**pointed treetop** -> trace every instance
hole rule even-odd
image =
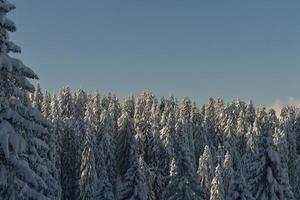
[[[1,0],[0,3],[0,12],[7,12],[5,13],[12,11],[10,10],[14,10],[16,8],[15,5],[14,5],[6,0]]]

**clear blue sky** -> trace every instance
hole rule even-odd
[[[205,102],[208,96],[220,96],[228,100],[239,97],[245,100],[251,99],[260,104],[267,104],[277,99],[285,100],[289,97],[300,98],[300,0],[253,0],[249,1],[233,0],[185,0],[56,0],[11,0],[18,8],[9,15],[17,24],[18,31],[11,35],[12,39],[22,47],[23,53],[17,56],[38,73],[41,79],[42,87],[54,91],[65,85],[70,85],[73,89],[82,87],[90,91],[98,90],[103,93],[113,90],[120,98],[130,93],[137,94],[143,89],[150,90],[159,95],[168,95],[173,94],[178,97],[186,95],[199,102]]]

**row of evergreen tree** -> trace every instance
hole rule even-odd
[[[300,158],[300,109],[286,106],[278,118],[274,111],[261,107],[255,109],[251,102],[247,103],[238,100],[226,105],[222,100],[209,98],[208,102],[201,109],[185,97],[180,103],[173,97],[158,99],[151,93],[143,93],[136,98],[129,96],[121,102],[112,94],[101,97],[98,93],[91,95],[80,89],[73,95],[68,87],[63,88],[58,94],[42,93],[39,86],[35,88],[27,79],[38,79],[37,75],[19,60],[12,57],[8,53],[20,53],[21,48],[9,40],[9,32],[17,31],[14,22],[7,17],[7,13],[16,8],[6,0],[0,0],[0,200],[74,200],[78,199],[121,200],[152,200],[156,199],[169,200],[247,200],[251,199],[268,200],[287,200],[300,199]]]
[[[159,99],[151,93],[144,92],[136,98],[129,96],[121,102],[112,94],[101,97],[99,93],[93,94],[88,94],[82,89],[72,94],[69,87],[65,87],[57,94],[51,95],[48,91],[43,94],[38,84],[35,91],[29,98],[33,107],[41,111],[54,125],[52,134],[58,139],[56,145],[59,158],[56,163],[60,173],[60,182],[62,190],[62,199],[107,199],[127,200],[132,199],[148,200],[161,199],[166,200],[176,199],[203,200],[201,199],[220,200],[256,199],[265,200],[300,199],[300,161],[299,157],[300,145],[300,110],[292,107],[287,107],[282,110],[280,117],[277,117],[274,110],[263,107],[255,108],[251,102],[246,103],[237,99],[231,103],[225,104],[222,99],[209,98],[207,103],[200,109],[185,96],[180,103],[173,97]]]

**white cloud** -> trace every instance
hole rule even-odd
[[[270,107],[271,108],[275,110],[277,115],[279,115],[281,111],[281,109],[285,106],[293,106],[300,107],[300,100],[293,97],[289,97],[287,101],[282,101],[278,99],[273,102]]]

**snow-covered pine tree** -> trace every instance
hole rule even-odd
[[[241,166],[241,156],[237,148],[238,142],[239,141],[238,137],[237,132],[234,127],[235,125],[235,123],[232,114],[227,117],[227,123],[224,132],[224,143],[223,145],[226,151],[227,156],[229,156],[231,161],[232,167],[235,169],[239,169]],[[226,159],[226,154],[224,158]]]
[[[295,121],[294,123],[295,123],[294,127],[295,125],[296,137],[297,151],[298,155],[300,155],[300,110],[298,107],[297,109]]]
[[[194,101],[192,108],[190,116],[190,120],[192,124],[193,128],[192,127],[194,140],[195,154],[195,158],[199,158],[204,151],[205,147],[208,142],[207,141],[207,134],[204,127],[204,120],[202,115],[197,107],[195,102]],[[197,161],[196,166],[199,166],[198,160],[195,161]]]
[[[61,144],[61,177],[62,193],[63,199],[76,199],[79,195],[80,190],[78,181],[80,176],[80,166],[82,147],[81,141],[78,140],[78,135],[82,134],[81,131],[73,119],[65,119],[63,126],[63,132]]]
[[[134,96],[130,95],[132,96],[128,96],[123,100],[123,104],[121,106],[121,114],[125,112],[127,112],[130,118],[133,118],[134,117],[135,107],[135,100]]]
[[[103,157],[105,164],[107,168],[107,172],[109,180],[112,184],[115,182],[116,178],[116,159],[115,154],[116,144],[114,139],[115,139],[113,134],[114,134],[113,118],[112,117],[107,110],[103,110],[101,114],[100,121],[100,130],[97,134],[96,139],[97,137],[96,143],[96,147],[97,149],[101,149],[103,153]]]
[[[163,113],[165,108],[166,102],[166,100],[164,96],[160,99],[159,108],[160,113]]]
[[[72,117],[74,113],[74,104],[72,95],[69,87],[65,87],[61,89],[59,93],[58,98],[60,113],[60,117],[62,117],[62,119],[68,119]]]
[[[294,108],[295,112],[295,119],[293,120],[294,122],[294,127],[293,129],[295,130],[296,146],[297,157],[295,161],[297,168],[293,168],[292,170],[293,170],[291,179],[295,193],[295,197],[297,197],[296,199],[300,198],[300,157],[300,109],[298,108]],[[293,145],[294,145],[292,141],[293,140],[295,140],[292,134],[290,136],[288,133],[287,138],[288,142],[289,148],[290,149],[294,148]],[[295,180],[292,180],[292,178],[295,178]],[[298,175],[297,177],[294,175]],[[293,150],[289,151],[292,152]]]
[[[9,56],[8,53],[13,52],[19,53],[22,49],[9,40],[8,32],[14,32],[16,27],[13,21],[6,17],[6,14],[16,7],[6,0],[1,0],[0,3],[0,60],[0,137],[0,172],[1,176],[0,187],[0,193],[1,199],[60,199],[58,188],[54,175],[57,171],[56,167],[50,168],[51,161],[49,157],[49,146],[47,142],[49,135],[47,130],[51,125],[41,114],[38,110],[31,108],[25,101],[26,92],[34,92],[34,88],[27,78],[34,79],[38,79],[37,75],[20,61]]]
[[[230,182],[229,187],[227,191],[226,200],[254,200],[254,199],[249,191],[246,183],[244,177],[241,172],[237,173],[238,172],[234,172],[234,174],[231,179]]]
[[[270,122],[264,107],[258,110],[256,119],[255,121],[253,134],[255,135],[252,146],[252,150],[246,154],[248,154],[245,164],[246,172],[246,179],[248,183],[250,192],[251,192],[254,198],[259,199],[265,200],[270,199],[274,200],[287,199],[294,199],[289,183],[287,171],[283,167],[280,158],[279,154],[276,149],[273,142],[272,135],[272,125]]]
[[[231,110],[229,106],[224,104],[223,100],[221,98],[217,98],[216,102],[214,103],[215,109],[214,107],[215,112],[215,116],[214,120],[215,124],[215,139],[216,137],[218,144],[216,145],[223,145],[226,126],[227,125],[228,115],[229,115]]]
[[[152,184],[154,192],[155,198],[156,199],[160,199],[162,193],[165,186],[165,180],[164,161],[164,157],[165,153],[161,153],[164,151],[164,147],[160,138],[159,122],[160,120],[159,109],[156,101],[152,105],[150,121],[151,119],[151,131],[152,135],[149,142],[149,150],[148,154],[149,158],[148,163],[149,167],[150,167]]]
[[[42,111],[43,95],[43,94],[41,90],[40,84],[38,82],[35,88],[35,90],[33,94],[32,103],[32,107],[38,109],[40,111]]]
[[[293,187],[295,198],[296,199],[298,200],[300,197],[300,179],[299,181],[300,177],[299,179],[300,170],[299,165],[300,167],[300,157],[299,155],[295,162],[297,165],[297,167],[295,171],[295,176],[299,176],[296,179],[297,182],[294,183]]]
[[[57,96],[55,95],[53,95],[51,103],[51,110],[49,118],[51,120],[53,127],[52,135],[53,133],[57,139],[56,148],[56,154],[57,152],[56,159],[56,166],[58,170],[59,177],[61,177],[61,152],[62,154],[61,147],[61,139],[62,125],[62,121],[61,121],[59,108]],[[60,183],[60,180],[59,181]]]
[[[250,129],[251,129],[251,125],[249,121],[246,117],[246,112],[242,110],[241,112],[240,110],[239,116],[237,120],[237,125],[236,136],[237,142],[236,146],[239,153],[242,157],[245,153],[247,148],[246,149],[247,138],[247,134]]]
[[[199,182],[201,187],[206,195],[206,199],[209,199],[211,186],[211,183],[214,176],[214,169],[215,171],[214,163],[210,149],[208,145],[206,145],[203,153],[200,157],[199,160],[199,166],[197,172],[199,178]]]
[[[195,163],[193,159],[194,154],[190,150],[188,135],[186,131],[185,124],[187,123],[187,119],[185,119],[182,115],[180,116],[184,118],[179,118],[179,119],[176,125],[176,129],[177,143],[175,152],[176,154],[175,160],[172,163],[169,183],[164,192],[162,196],[162,200],[169,200],[174,199],[179,200],[183,200],[187,199],[192,200],[200,200],[205,199],[205,195],[201,188],[196,176]]]
[[[118,190],[118,200],[126,200],[130,199],[135,200],[154,200],[154,194],[153,194],[151,185],[148,180],[147,177],[148,172],[148,168],[146,164],[140,155],[139,157],[132,152],[131,154],[130,163],[131,161],[130,167],[127,171],[124,177],[124,180],[122,184]]]
[[[149,158],[147,152],[148,154],[149,141],[151,137],[151,135],[150,114],[154,96],[150,93],[143,92],[139,97],[137,100],[137,103],[135,108],[134,121],[134,125],[136,133],[136,136],[138,143],[140,154],[142,154],[145,162],[148,163]]]
[[[218,97],[215,103],[215,111],[216,115],[215,116],[215,120],[218,126],[220,126],[223,120],[223,116],[225,108],[224,101],[220,98]]]
[[[85,137],[85,124],[84,119],[86,111],[86,108],[88,101],[87,93],[82,89],[80,89],[76,92],[75,93],[73,99],[74,103],[73,104],[73,113],[72,117],[73,119],[72,121],[76,127],[77,131],[75,136],[74,134],[76,141],[77,146],[78,144],[78,162],[80,162],[81,153],[83,150],[84,143]]]
[[[246,112],[245,110],[246,114],[246,117],[247,121],[251,124],[249,125],[253,125],[256,117],[256,114],[254,106],[252,102],[253,101],[249,101],[249,103],[247,103],[246,108]]]
[[[94,126],[95,132],[95,133],[99,133],[100,129],[101,119],[101,114],[102,110],[101,105],[101,98],[99,93],[97,91],[96,94],[92,96],[93,97],[89,99],[87,103],[87,107],[90,106],[92,110],[91,109],[91,113],[93,113],[93,120],[92,125]],[[93,105],[90,105],[91,104]]]
[[[287,164],[289,177],[289,181],[292,187],[293,191],[295,195],[295,199],[300,199],[300,190],[298,190],[299,185],[300,181],[300,175],[298,172],[300,171],[300,167],[298,161],[299,160],[297,152],[296,128],[296,121],[297,109],[293,107],[286,107],[281,110],[280,130],[278,130],[278,136],[275,140],[275,144],[276,144],[280,151],[281,156],[281,160],[282,162]]]
[[[133,103],[133,98],[128,98],[126,99],[122,109],[122,114],[118,121],[118,125],[119,129],[117,137],[117,146],[118,166],[119,172],[123,181],[118,188],[118,199],[121,200],[132,199],[149,200],[154,199],[154,194],[152,190],[151,180],[147,180],[150,178],[150,172],[147,165],[141,156],[138,155],[145,152],[144,144],[149,141],[144,140],[146,137],[148,132],[144,134],[137,134],[134,132],[143,130],[147,132],[147,121],[142,121],[149,116],[144,114],[143,107],[145,104],[146,93],[145,96],[140,97],[136,108],[134,113],[134,117],[137,121],[133,123],[133,119],[130,117],[130,113],[132,113]],[[141,117],[140,119],[137,119],[137,115]]]
[[[183,131],[187,133],[188,139],[190,152],[192,153],[192,157],[193,161],[191,162],[195,163],[195,170],[196,168],[196,164],[195,151],[195,147],[193,125],[191,121],[191,117],[192,105],[190,99],[189,99],[186,97],[185,96],[182,100],[181,104],[180,113],[180,117],[186,119],[186,123],[183,124],[182,128],[184,129]]]
[[[122,114],[120,118],[118,120],[118,133],[116,137],[116,147],[117,165],[118,175],[122,178],[130,166],[129,160],[130,156],[130,152],[131,146],[135,136],[135,131],[133,121],[133,115],[134,103],[134,99],[130,97],[125,99],[122,109]]]
[[[215,175],[212,181],[211,185],[210,196],[210,200],[225,200],[225,193],[224,189],[223,180],[222,167],[219,165],[218,165],[215,170]]]
[[[85,115],[87,102],[88,100],[86,92],[83,89],[79,89],[74,95],[74,113],[73,115],[75,119],[83,119]]]
[[[62,124],[60,133],[61,153],[61,177],[62,193],[63,199],[73,199],[77,198],[80,194],[79,180],[80,174],[80,170],[81,156],[83,145],[84,137],[84,127],[82,121],[75,118],[74,115],[74,99],[72,95],[69,87],[64,87],[60,92],[58,97],[60,117]]]
[[[97,174],[97,180],[96,186],[95,195],[94,199],[109,200],[114,200],[113,186],[109,179],[107,171],[106,162],[103,150],[103,146],[97,145],[97,139],[100,140],[100,138],[96,138],[96,134],[100,133],[100,124],[101,120],[100,114],[101,110],[100,105],[100,96],[98,92],[93,98],[89,99],[86,109],[85,116],[85,131],[87,136],[92,135],[94,157],[95,163],[95,174]],[[94,185],[94,180],[93,183]]]
[[[94,148],[95,143],[95,139],[94,132],[90,130],[87,130],[86,137],[83,150],[81,157],[80,178],[79,182],[80,188],[80,195],[79,199],[82,200],[92,200],[96,199],[98,179],[95,167]]]
[[[114,129],[113,134],[114,138],[116,136],[118,127],[117,123],[118,119],[121,115],[121,107],[119,101],[115,95],[110,93],[109,92],[108,98],[109,102],[109,106],[108,109],[109,113],[111,116],[113,120],[113,125]]]
[[[103,96],[103,98],[101,100],[101,105],[102,109],[108,110],[109,106],[109,100],[107,96]]]
[[[162,142],[164,147],[163,155],[164,161],[164,165],[163,167],[165,174],[169,174],[171,161],[174,157],[175,151],[174,153],[175,133],[175,126],[176,122],[175,117],[175,103],[173,98],[172,97],[168,99],[167,98],[165,105],[164,111],[162,114],[160,125],[161,125],[160,136]]]
[[[234,113],[232,113],[234,124],[234,125],[235,130],[237,126],[237,122],[240,112],[242,111],[246,112],[247,106],[247,104],[239,99],[238,97],[233,103],[232,108],[233,106],[232,112]]]
[[[226,150],[229,151],[232,156],[233,161],[234,159],[235,164],[239,166],[240,158],[240,156],[238,150],[237,151],[236,147],[238,143],[237,131],[236,131],[234,126],[235,126],[234,118],[233,117],[231,113],[227,118],[227,121],[224,132],[224,141],[223,145]]]
[[[24,92],[24,100],[23,100],[25,105],[31,105],[31,101],[32,102],[30,97],[31,93],[29,91],[25,91],[27,92]]]
[[[48,119],[50,119],[51,111],[51,106],[52,98],[51,100],[51,95],[46,89],[45,94],[43,98],[42,107],[42,112],[44,116]]]
[[[214,156],[215,166],[219,165],[222,166],[225,158],[225,152],[226,154],[225,150],[226,151],[224,147],[225,146],[223,146],[220,144],[217,149],[217,150],[213,156],[213,158]]]
[[[98,180],[96,198],[94,199],[105,200],[115,200],[115,196],[116,196],[114,192],[113,184],[110,182],[109,177],[107,173],[107,168],[104,160],[104,156],[102,151],[101,150],[103,149],[101,149],[97,151],[98,155],[97,154],[98,160],[97,168],[101,170],[98,170],[99,174],[97,174],[98,176]]]
[[[220,138],[218,138],[218,136],[216,132],[216,127],[217,125],[215,120],[216,116],[215,105],[215,100],[211,97],[209,97],[208,102],[205,106],[205,110],[204,108],[205,113],[204,117],[205,123],[205,127],[207,132],[207,136],[208,142],[212,151],[215,152],[220,142]]]
[[[224,192],[225,196],[227,196],[227,192],[230,184],[230,180],[231,180],[234,174],[233,163],[233,161],[230,153],[227,151],[225,155],[225,156],[222,168],[222,172],[223,184]],[[239,168],[238,169],[239,171]]]
[[[275,129],[279,127],[279,120],[276,115],[276,113],[274,109],[269,109],[267,113],[268,117],[268,121],[270,125],[271,130],[273,134],[275,133]]]
[[[160,116],[157,104],[157,102],[154,102],[152,106],[150,119],[151,129],[151,135],[149,143],[148,153],[147,153],[149,157],[148,164],[151,167],[157,168],[161,168],[163,159],[161,154],[163,146],[162,142],[160,139],[160,133],[159,126]]]

